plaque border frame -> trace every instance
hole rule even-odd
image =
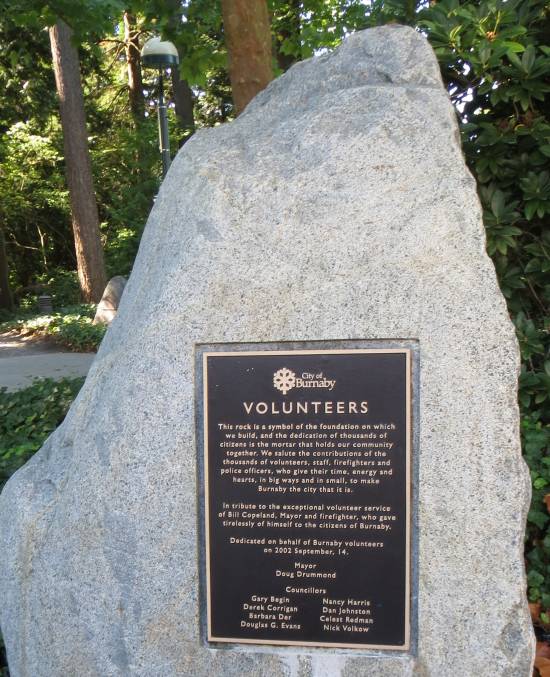
[[[212,649],[260,649],[295,650],[301,646],[310,651],[338,650],[358,656],[413,656],[417,655],[418,633],[418,531],[419,422],[420,351],[418,339],[357,339],[295,341],[195,343],[195,393],[197,464],[197,499],[199,572],[200,626],[202,645]],[[212,636],[210,625],[211,613],[211,601],[208,593],[210,576],[208,481],[208,449],[207,358],[211,356],[234,356],[237,352],[252,355],[387,353],[405,353],[407,357],[406,368],[406,441],[407,462],[406,493],[407,527],[406,534],[406,557],[405,641],[403,645],[385,645],[333,642],[314,642],[291,640],[268,640],[241,638],[224,638]]]

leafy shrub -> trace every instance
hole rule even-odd
[[[484,213],[488,251],[494,262],[499,282],[515,325],[520,346],[522,361],[519,389],[524,457],[530,469],[533,488],[531,508],[528,515],[525,552],[527,564],[530,601],[540,605],[539,623],[550,629],[550,426],[550,229],[550,135],[549,102],[550,50],[547,39],[549,23],[548,7],[544,0],[485,0],[475,3],[456,0],[441,0],[420,13],[420,22],[436,52],[449,93],[460,115],[463,148],[467,162],[476,179]]]
[[[58,310],[67,306],[79,304],[81,299],[80,288],[76,271],[60,269],[59,268],[50,273],[41,275],[37,279],[38,282],[44,285],[45,292],[52,296],[52,304],[54,309]]]
[[[13,472],[23,465],[42,445],[46,439],[63,420],[71,404],[84,382],[84,377],[57,380],[43,379],[35,381],[32,386],[13,392],[7,392],[4,388],[0,389],[0,490]]]
[[[550,445],[550,428],[532,418],[524,417],[522,424],[522,433],[525,458],[530,468],[533,487],[533,498],[528,517],[527,542],[527,559],[529,567],[528,581],[529,587],[529,601],[542,603],[544,623],[550,624],[550,617],[548,613],[550,606],[550,591],[547,584],[550,579],[550,534],[548,530],[550,519],[548,508],[550,504],[550,457],[546,452]]]
[[[61,312],[48,315],[25,317],[0,324],[0,332],[12,331],[25,336],[33,335],[53,337],[60,344],[72,350],[89,352],[97,350],[107,330],[107,325],[102,324],[94,325],[92,321],[96,308],[92,305],[82,304],[66,308]]]
[[[94,325],[89,317],[78,315],[61,315],[54,319],[47,327],[46,333],[54,338],[65,346],[76,351],[93,351],[97,349],[105,334],[107,326],[103,324]]]
[[[38,311],[38,293],[26,293],[19,297],[17,305],[20,313],[25,314],[32,314]]]

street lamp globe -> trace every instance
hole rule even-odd
[[[166,68],[179,64],[179,58],[177,50],[174,44],[169,41],[164,41],[159,37],[153,37],[145,43],[141,51],[141,61],[144,66],[150,68]]]

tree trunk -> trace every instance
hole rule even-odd
[[[187,81],[181,79],[178,67],[174,66],[171,70],[173,95],[176,115],[180,126],[184,133],[183,143],[194,133],[195,129],[193,105],[193,93]]]
[[[174,66],[171,70],[172,92],[176,116],[178,120],[179,125],[184,133],[184,137],[180,141],[180,146],[194,133],[195,129],[193,93],[187,81],[181,79],[178,66]],[[168,24],[168,35],[169,39],[175,39],[182,21],[182,5],[181,0],[164,0],[164,5],[169,15]]]
[[[7,257],[5,247],[5,240],[3,230],[0,226],[0,308],[11,311],[13,310],[13,299],[9,285],[9,273]]]
[[[99,302],[106,285],[106,277],[103,253],[100,236],[98,210],[94,190],[87,136],[82,86],[80,77],[78,52],[72,41],[72,30],[61,19],[49,29],[55,79],[60,102],[60,112],[63,134],[66,175],[70,198],[79,282],[84,300],[88,302]]]
[[[144,120],[144,103],[142,78],[140,58],[139,35],[136,26],[135,18],[127,9],[123,16],[125,36],[125,45],[130,107],[132,116],[137,126]]]
[[[232,88],[233,100],[237,114],[241,112],[255,95],[266,87],[273,78],[271,39],[270,24],[266,0],[221,0],[224,25],[225,39],[229,57],[229,71]]]

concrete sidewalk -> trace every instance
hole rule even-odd
[[[77,353],[60,350],[59,346],[49,341],[43,340],[32,340],[28,338],[6,334],[0,334],[0,387],[5,387],[10,391],[21,389],[31,385],[35,378],[47,378],[60,379],[66,377],[74,377],[86,375],[96,353]]]

